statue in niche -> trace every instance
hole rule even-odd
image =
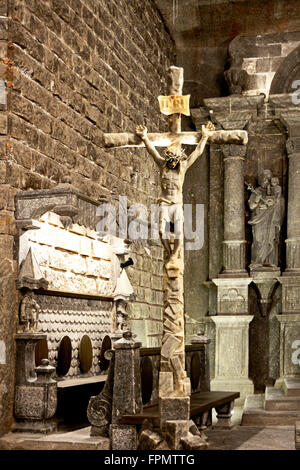
[[[20,331],[25,332],[36,332],[38,328],[38,324],[39,316],[41,309],[39,305],[34,298],[34,291],[28,291],[24,296],[22,300],[20,305],[19,326]]]
[[[280,232],[284,214],[284,199],[282,196],[282,190],[277,177],[273,177],[270,170],[265,170],[258,176],[258,182],[259,186],[255,189],[252,185],[247,185],[249,189],[252,193],[248,201],[252,216],[249,223],[252,227],[253,241],[251,252],[251,263],[250,268],[255,269],[261,267],[269,267],[274,268],[278,266],[278,251],[280,236]]]

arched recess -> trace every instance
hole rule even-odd
[[[295,88],[296,87],[292,88],[293,81],[300,80],[300,45],[290,53],[283,61],[277,71],[272,81],[270,90],[270,94],[280,94],[291,93],[295,91]],[[300,88],[298,85],[296,88]]]

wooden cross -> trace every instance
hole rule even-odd
[[[175,206],[183,206],[177,201],[182,201],[182,197],[174,198],[174,194],[177,190],[182,196],[182,187],[189,157],[191,164],[200,156],[208,139],[210,143],[246,144],[248,139],[247,132],[238,130],[228,131],[215,131],[212,123],[208,123],[205,131],[210,131],[209,136],[202,136],[202,132],[181,132],[181,111],[186,113],[188,97],[182,97],[183,79],[183,68],[170,67],[168,77],[168,96],[159,98],[162,112],[168,115],[168,132],[147,134],[147,136],[127,133],[115,134],[104,134],[103,139],[105,148],[134,147],[141,147],[145,146],[156,162],[161,168],[162,180],[170,184],[163,184],[162,188],[166,194],[160,204],[165,210],[166,206],[173,210]],[[185,366],[184,335],[184,294],[183,290],[184,250],[183,236],[177,237],[173,231],[172,247],[169,251],[169,259],[167,255],[169,245],[162,239],[165,249],[163,286],[164,296],[163,332],[159,381],[160,415],[161,427],[170,417],[170,411],[174,420],[189,420],[190,381],[186,375]],[[183,144],[197,145],[196,149],[187,159],[173,166],[169,166],[163,157],[156,151],[155,147],[168,147],[168,152],[175,147],[179,147]],[[179,207],[178,215],[173,215],[182,227],[179,232],[183,235],[183,208]]]
[[[176,113],[168,116],[168,123],[169,131],[164,133],[148,133],[148,138],[155,147],[167,147],[175,143],[191,145],[197,145],[200,141],[202,134],[201,132],[181,132],[181,113]],[[145,145],[135,133],[105,133],[103,136],[103,146],[106,148],[143,147]],[[238,130],[233,130],[227,131],[222,130],[215,131],[209,139],[209,143],[222,144],[226,143],[246,145],[248,141],[248,135],[246,131]],[[168,82],[168,95],[173,97],[182,95],[183,81],[183,68],[173,67],[169,67]]]

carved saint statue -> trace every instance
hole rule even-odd
[[[21,302],[20,308],[20,312],[19,323],[21,331],[32,332],[37,331],[38,325],[39,314],[41,310],[39,304],[35,301],[34,296],[34,291],[28,291],[24,296]]]
[[[124,332],[127,325],[127,319],[128,315],[126,311],[126,307],[127,303],[125,300],[119,300],[117,301],[116,314],[116,332],[120,332],[122,333]]]
[[[215,128],[211,122],[208,122],[206,126],[202,126],[202,136],[195,150],[188,156],[183,151],[180,143],[171,144],[165,151],[163,156],[158,152],[147,136],[147,128],[144,126],[136,126],[136,133],[143,141],[147,150],[161,170],[161,175],[162,195],[157,201],[160,207],[159,216],[159,233],[168,258],[167,269],[176,268],[176,262],[178,255],[178,249],[182,245],[183,233],[183,185],[186,173],[188,169],[201,155],[209,138],[214,132]],[[168,231],[173,231],[175,235],[173,249],[167,236]]]
[[[273,177],[270,170],[265,170],[258,176],[258,187],[254,189],[250,184],[248,188],[252,193],[249,199],[249,206],[252,213],[252,217],[249,223],[252,227],[253,237],[253,241],[251,255],[251,263],[250,268],[254,269],[258,267],[278,267],[278,249],[280,232],[284,214],[284,199],[282,196],[282,189],[279,184],[279,178]]]

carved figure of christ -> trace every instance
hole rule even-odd
[[[202,154],[210,136],[214,134],[214,128],[213,124],[209,122],[206,126],[202,126],[202,136],[195,150],[187,157],[182,150],[180,142],[173,142],[167,149],[162,157],[148,137],[147,127],[141,125],[136,127],[136,133],[142,140],[147,150],[161,170],[161,180],[162,196],[156,201],[160,204],[159,219],[159,232],[162,243],[166,251],[167,267],[172,269],[176,269],[176,260],[178,255],[178,251],[183,241],[183,186],[186,172]],[[174,244],[172,248],[168,234],[168,229],[171,223],[174,228]]]

